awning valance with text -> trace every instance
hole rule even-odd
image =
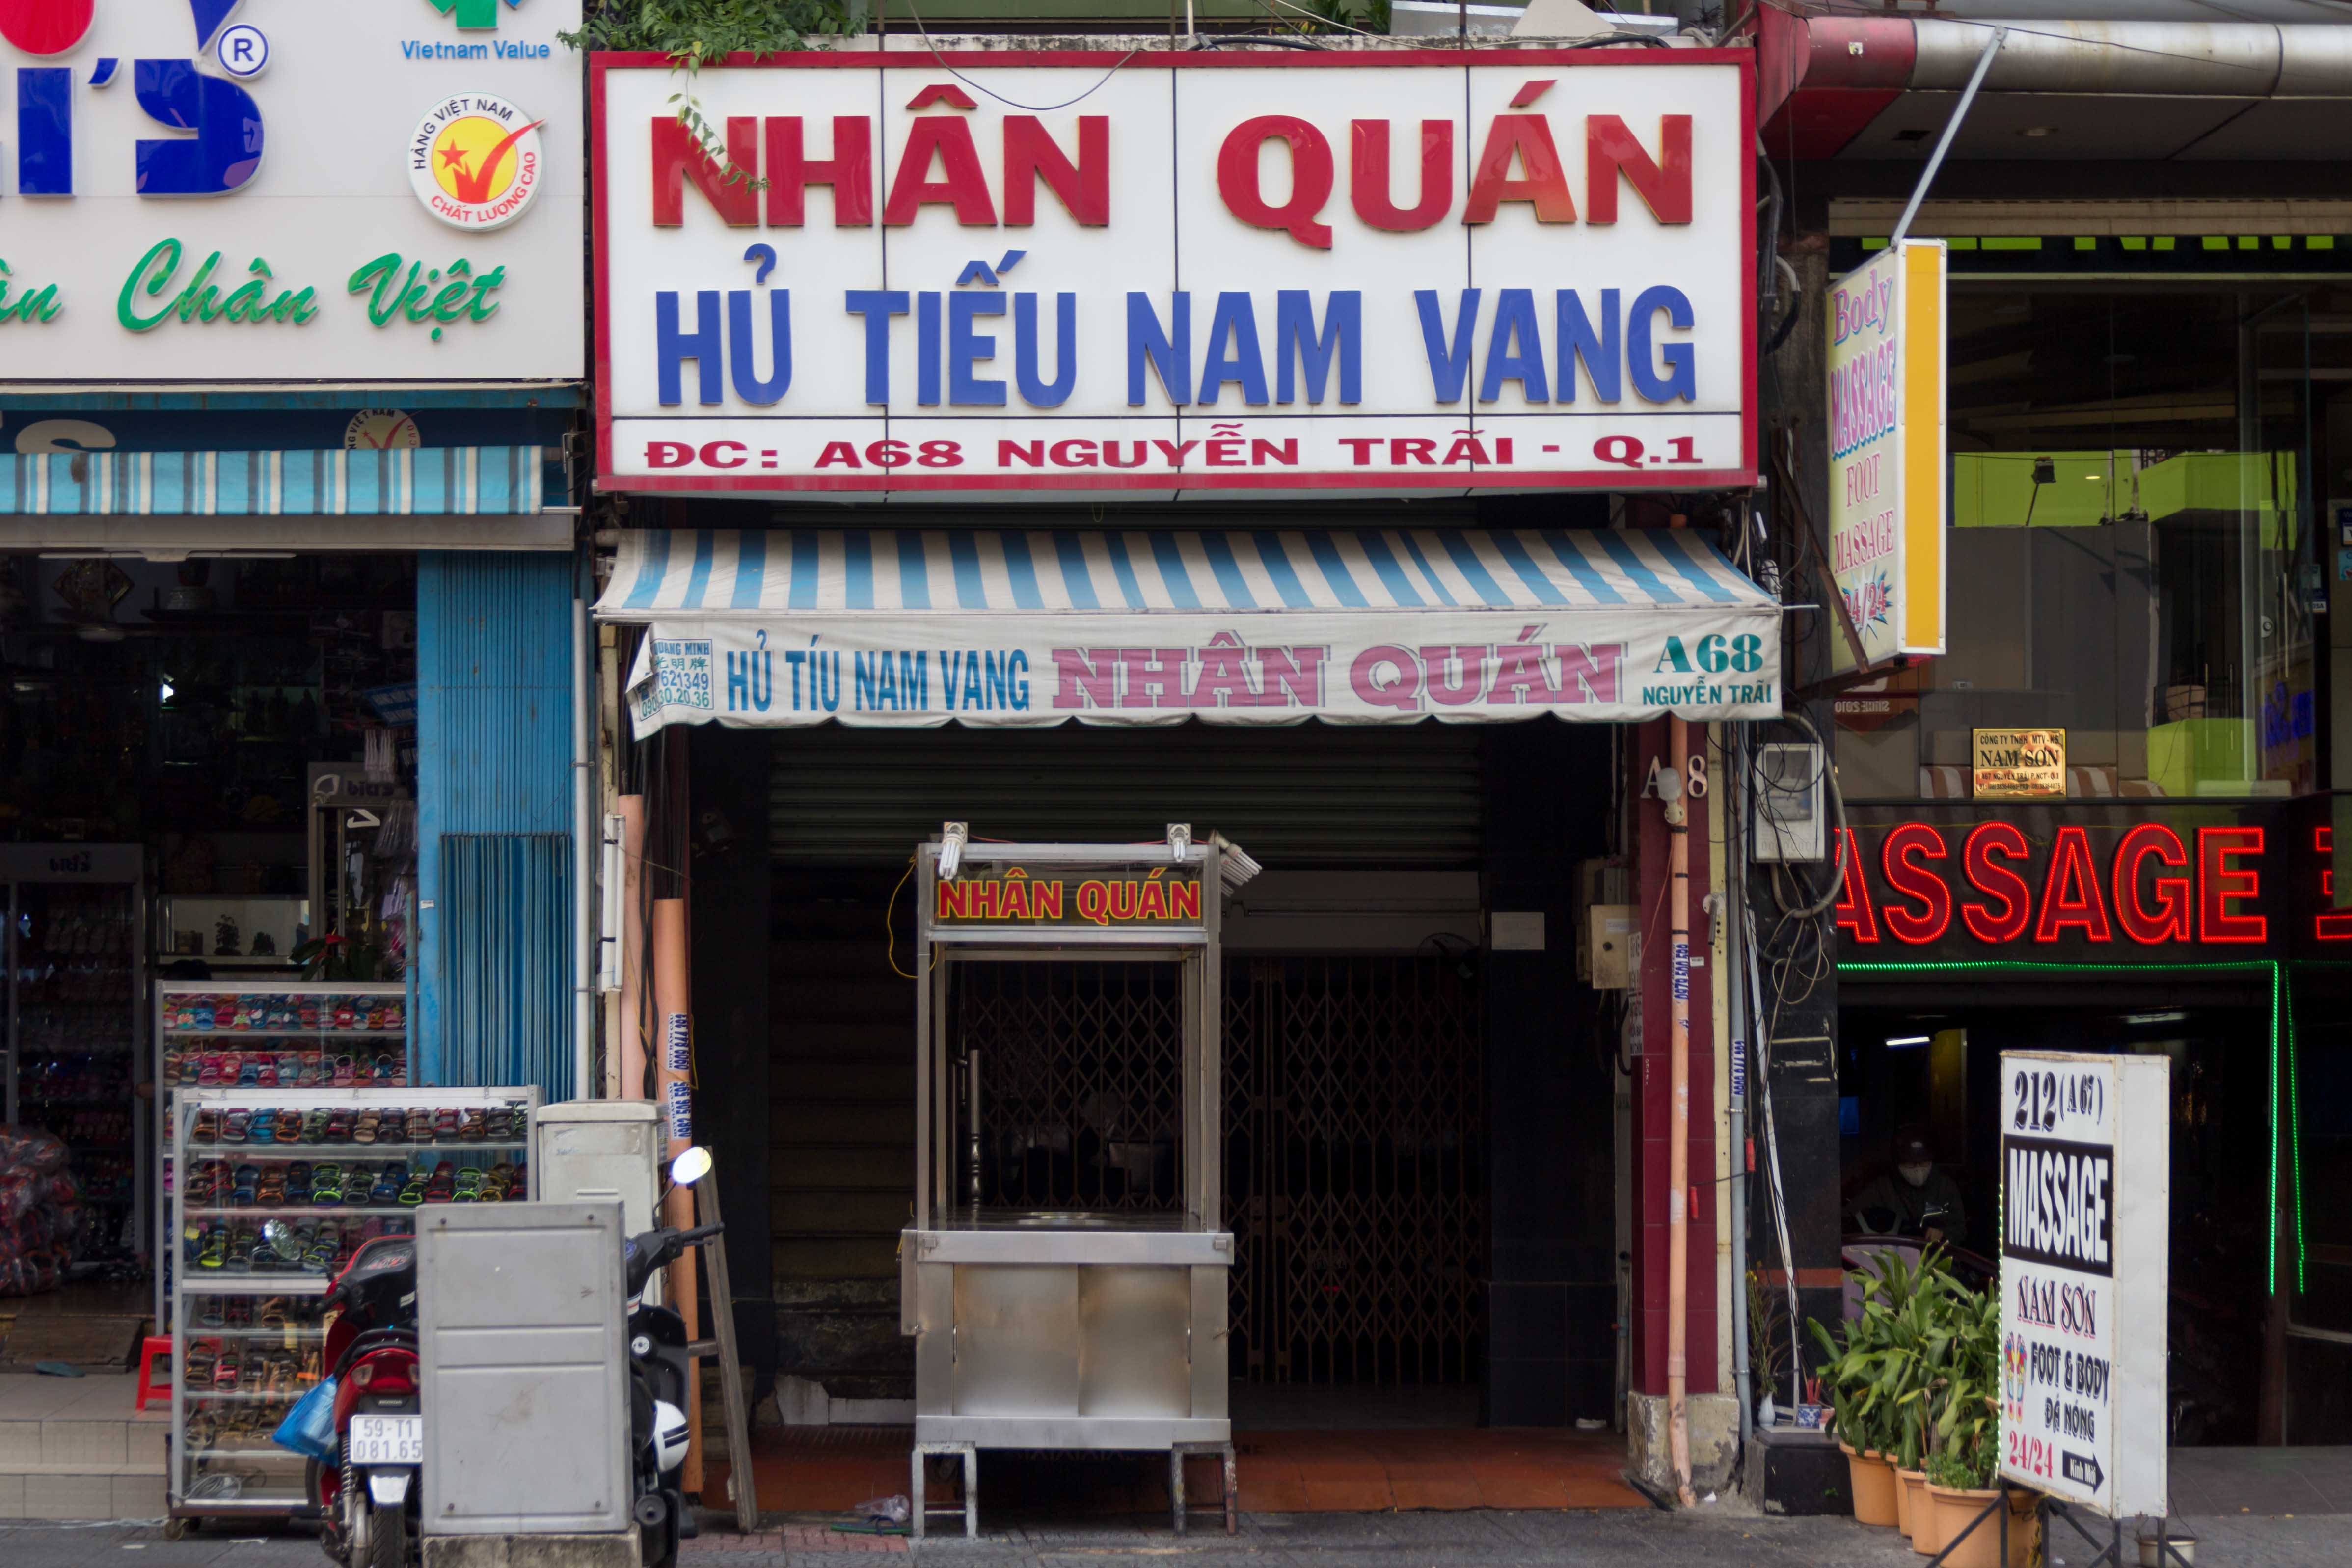
[[[1542,530],[909,531],[853,530],[625,531],[598,617],[647,626],[626,683],[636,733],[675,723],[888,725],[1220,722],[1512,721],[1548,711],[1569,720],[1618,721],[1675,712],[1703,721],[1771,717],[1780,711],[1779,605],[1697,532]]]

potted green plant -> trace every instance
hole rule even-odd
[[[1899,1439],[1901,1403],[1908,1365],[1898,1345],[1900,1319],[1916,1285],[1912,1272],[1896,1258],[1884,1257],[1851,1276],[1861,1295],[1861,1312],[1843,1324],[1835,1335],[1815,1320],[1808,1327],[1826,1359],[1816,1368],[1843,1451],[1846,1454],[1856,1520],[1866,1524],[1902,1525],[1900,1499],[1890,1458]]]
[[[1930,1403],[1933,1446],[1926,1468],[1927,1499],[1936,1517],[1937,1538],[1951,1548],[1946,1562],[1953,1568],[2002,1568],[2000,1520],[1989,1519],[1969,1529],[1998,1498],[1999,1300],[1990,1293],[1979,1294],[1954,1288],[1948,1293],[1949,1355]],[[2030,1560],[2030,1529],[2011,1519],[2009,1563],[2021,1565]]]

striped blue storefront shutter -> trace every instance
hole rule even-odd
[[[550,1101],[572,1098],[572,749],[573,562],[570,556],[499,552],[427,552],[420,557],[418,582],[419,1001],[416,1024],[421,1081],[461,1085],[537,1084]]]

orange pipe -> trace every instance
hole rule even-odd
[[[1693,1506],[1687,1404],[1690,1082],[1689,798],[1689,739],[1687,721],[1678,716],[1669,716],[1670,753],[1679,792],[1665,812],[1669,834],[1671,992],[1667,1273],[1666,1372],[1670,1454],[1679,1500],[1685,1507]]]
[[[645,821],[644,796],[629,795],[617,797],[615,809],[623,823],[622,887],[615,891],[622,906],[619,1010],[620,1026],[607,1053],[605,1096],[615,1099],[645,1099],[646,1053],[642,1017],[646,978],[643,922]]]
[[[667,1157],[672,1159],[692,1144],[690,1089],[691,1012],[686,900],[662,899],[654,901],[652,923],[653,978],[660,1033],[656,1045],[657,1090],[667,1133]],[[701,1338],[694,1254],[690,1253],[667,1268],[666,1297],[685,1322],[689,1340]],[[688,1363],[687,1420],[688,1424],[689,1446],[681,1485],[688,1493],[698,1493],[703,1486],[699,1360]],[[696,1223],[692,1188],[673,1188],[665,1198],[662,1224],[670,1228],[691,1228]]]

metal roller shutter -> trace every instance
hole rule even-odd
[[[974,834],[996,838],[1115,842],[1160,838],[1170,820],[1223,832],[1267,865],[1465,865],[1481,852],[1481,734],[1479,726],[1336,727],[1315,723],[1261,731],[1199,724],[1138,730],[1066,726],[1040,730],[982,731],[952,727],[908,731],[834,727],[778,734],[771,785],[772,853],[778,861],[801,864],[898,864],[946,818],[969,820]]]

